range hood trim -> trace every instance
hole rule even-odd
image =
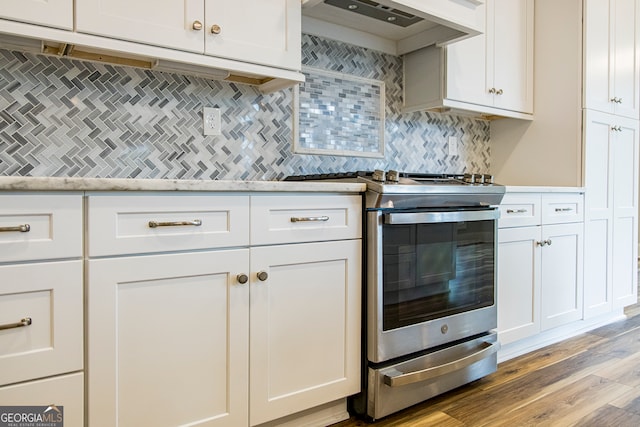
[[[484,30],[484,2],[477,0],[461,0],[466,6],[467,12],[461,21],[466,23],[457,22],[451,10],[444,11],[439,16],[430,2],[443,0],[427,0],[420,4],[415,0],[374,0],[381,5],[421,17],[424,20],[406,28],[391,24],[338,7],[325,4],[323,0],[303,0],[303,33],[331,38],[348,43],[370,48],[398,56],[431,45],[441,46],[459,40],[481,34]]]

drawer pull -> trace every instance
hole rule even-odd
[[[32,324],[32,319],[29,317],[25,317],[20,320],[20,322],[16,323],[0,325],[0,330],[4,330],[18,328],[28,326]]]
[[[198,219],[191,221],[181,221],[167,222],[149,221],[148,226],[151,228],[163,227],[174,226],[200,226],[202,225],[202,221]]]
[[[325,222],[329,220],[329,216],[320,216],[318,217],[291,217],[290,220],[292,222]]]
[[[573,210],[573,208],[555,208],[555,212],[569,212]]]
[[[29,232],[30,230],[30,225],[28,224],[22,224],[24,225],[14,226],[4,227],[0,227],[0,232]]]
[[[507,209],[507,214],[520,213],[524,213],[528,212],[527,209]]]

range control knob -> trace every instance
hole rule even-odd
[[[385,181],[385,172],[381,170],[377,169],[373,171],[372,178],[374,181],[383,182]]]
[[[387,182],[398,183],[399,181],[399,175],[398,171],[394,170],[389,170],[387,173],[386,180]]]
[[[486,184],[494,184],[494,176],[489,174],[484,174],[483,177],[483,183]]]

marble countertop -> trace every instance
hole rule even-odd
[[[67,178],[45,177],[8,177],[0,177],[0,191],[172,191],[259,192],[364,192],[366,188],[365,184],[359,183],[330,182],[270,181],[212,180],[142,179],[98,178]]]

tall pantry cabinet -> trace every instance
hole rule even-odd
[[[637,302],[638,206],[640,43],[640,0],[535,0],[535,45],[534,86],[535,118],[531,123],[508,119],[494,121],[491,125],[492,172],[497,182],[519,185],[585,186],[585,224],[584,319],[591,318]]]

